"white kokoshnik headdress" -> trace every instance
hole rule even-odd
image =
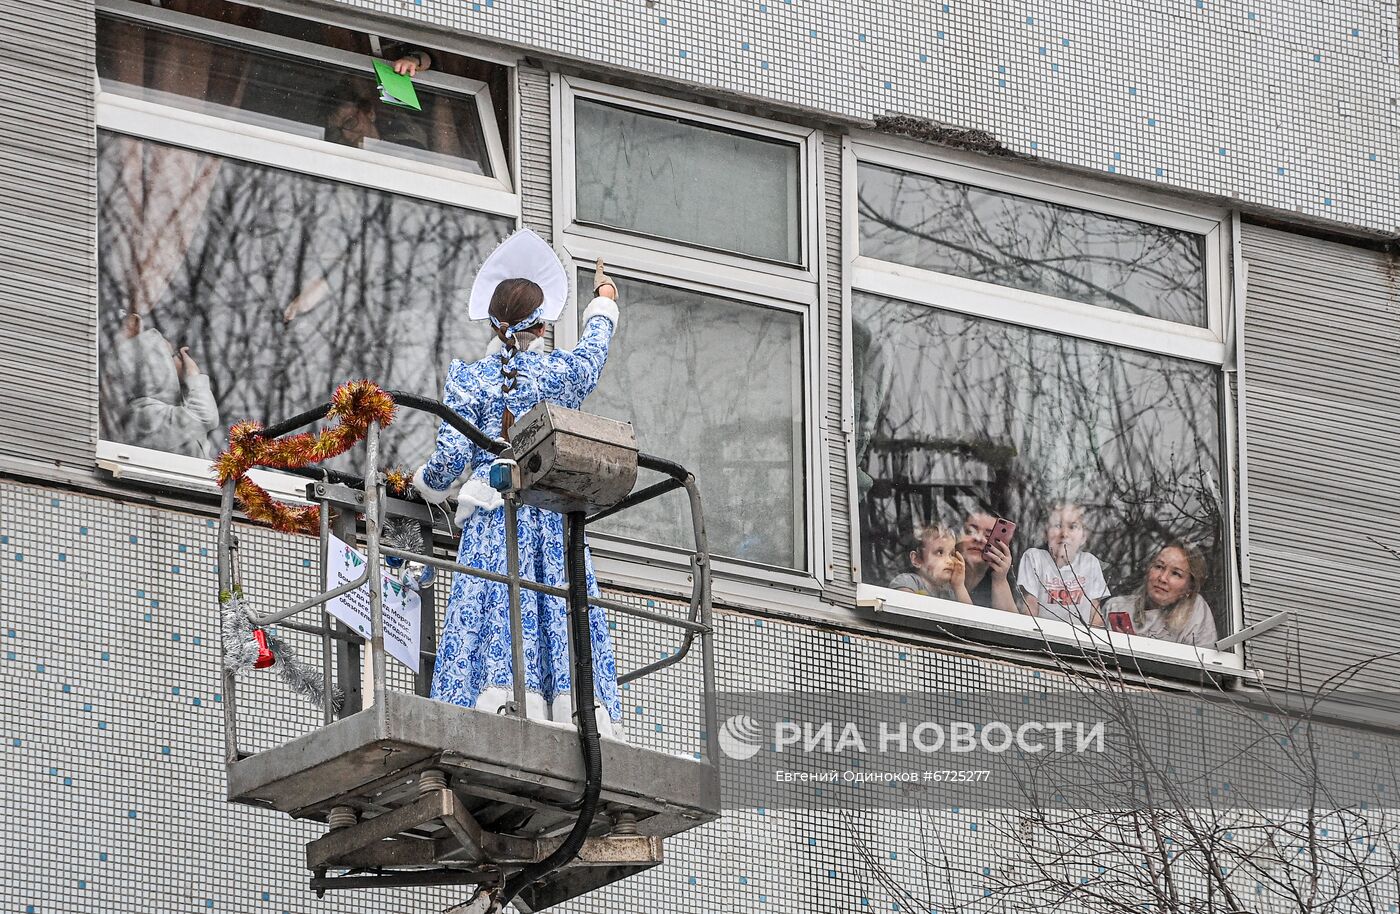
[[[554,251],[546,241],[529,229],[521,229],[506,237],[487,258],[478,271],[470,293],[469,316],[472,320],[488,319],[510,339],[518,332],[543,322],[554,322],[562,312],[569,294],[568,274]],[[537,284],[543,292],[543,301],[540,307],[521,320],[507,326],[489,314],[490,303],[498,284],[513,277],[527,279]]]

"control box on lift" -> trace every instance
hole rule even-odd
[[[593,513],[618,503],[632,491],[638,474],[638,448],[631,424],[570,409],[543,401],[514,421],[507,436],[520,477],[514,481],[522,503],[564,514],[580,511]]]

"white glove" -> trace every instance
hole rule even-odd
[[[463,485],[458,495],[458,504],[455,520],[457,527],[462,528],[477,509],[492,510],[503,506],[503,499],[500,493],[482,479],[471,479]]]

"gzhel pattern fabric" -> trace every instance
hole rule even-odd
[[[517,418],[542,400],[577,409],[599,381],[615,325],[607,314],[589,317],[580,341],[572,351],[520,352],[510,363],[517,374],[514,391],[502,393],[502,361],[493,355],[471,363],[452,361],[443,393],[446,405],[491,436],[499,436],[506,406]],[[460,573],[454,579],[437,656],[432,697],[472,708],[484,692],[512,689],[512,659],[506,586]],[[560,698],[566,708],[572,682],[565,600],[522,589],[521,598],[526,689],[550,707]],[[522,576],[540,583],[567,586],[563,516],[524,505],[519,510],[519,553]],[[435,450],[418,477],[432,491],[444,493],[462,476],[468,484],[485,483],[493,456],[444,423],[439,430]],[[474,510],[463,527],[457,560],[465,565],[504,574],[506,549],[503,507]],[[614,654],[604,613],[596,607],[589,612],[597,698],[613,722],[621,718]],[[588,593],[597,596],[598,590],[590,555],[587,561]]]

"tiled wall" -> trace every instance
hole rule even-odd
[[[350,5],[451,26],[465,32],[681,81],[865,119],[896,112],[987,130],[1014,152],[1388,232],[1400,231],[1400,63],[1395,0],[1111,0],[1101,3],[1066,0],[903,2],[896,0],[639,0],[562,4],[542,0],[342,0]]]
[[[213,520],[0,480],[0,708],[0,765],[4,766],[0,844],[12,857],[0,882],[0,912],[238,911],[243,912],[436,912],[465,897],[460,890],[354,891],[317,900],[307,888],[302,845],[325,831],[323,826],[225,802]],[[791,911],[849,910],[883,895],[850,846],[850,829],[826,815],[749,809],[667,842],[667,863],[566,910],[712,912],[720,910]],[[739,615],[722,615],[719,668],[721,689],[784,688],[821,676],[837,687],[861,687],[863,668],[896,665],[920,678],[940,670],[970,687],[987,672],[976,662]],[[699,746],[698,666],[688,661],[624,689],[629,740],[686,754]],[[245,586],[254,601],[292,601],[312,593],[316,574],[314,541],[249,528],[241,537]],[[264,748],[314,728],[318,711],[263,679],[238,691],[242,749]],[[615,621],[620,668],[629,670],[675,649],[676,636],[648,622]],[[1030,675],[1000,666],[1002,677]]]
[[[267,811],[225,804],[213,522],[206,518],[0,480],[0,758],[4,878],[0,878],[0,914],[68,912],[435,912],[465,897],[459,890],[354,891],[316,900],[307,888],[301,847],[323,829]],[[901,900],[872,875],[872,860],[917,895],[933,875],[940,905],[958,899],[976,910],[992,870],[1012,857],[1014,846],[1003,818],[969,809],[842,814],[831,810],[759,809],[729,810],[721,820],[667,841],[665,864],[560,910],[708,914],[718,911],[793,912],[900,911]],[[957,693],[1065,690],[1050,674],[897,643],[734,614],[718,616],[720,690],[949,690]],[[630,740],[657,748],[687,752],[698,744],[697,672],[693,665],[628,688],[624,705]],[[250,529],[242,535],[245,586],[253,600],[294,601],[314,587],[314,542]],[[238,699],[246,749],[272,744],[312,728],[317,711],[276,687],[240,688]],[[630,669],[674,649],[674,636],[621,619],[615,630],[621,669]],[[919,853],[945,859],[931,874]],[[1358,746],[1377,738],[1357,733]]]

